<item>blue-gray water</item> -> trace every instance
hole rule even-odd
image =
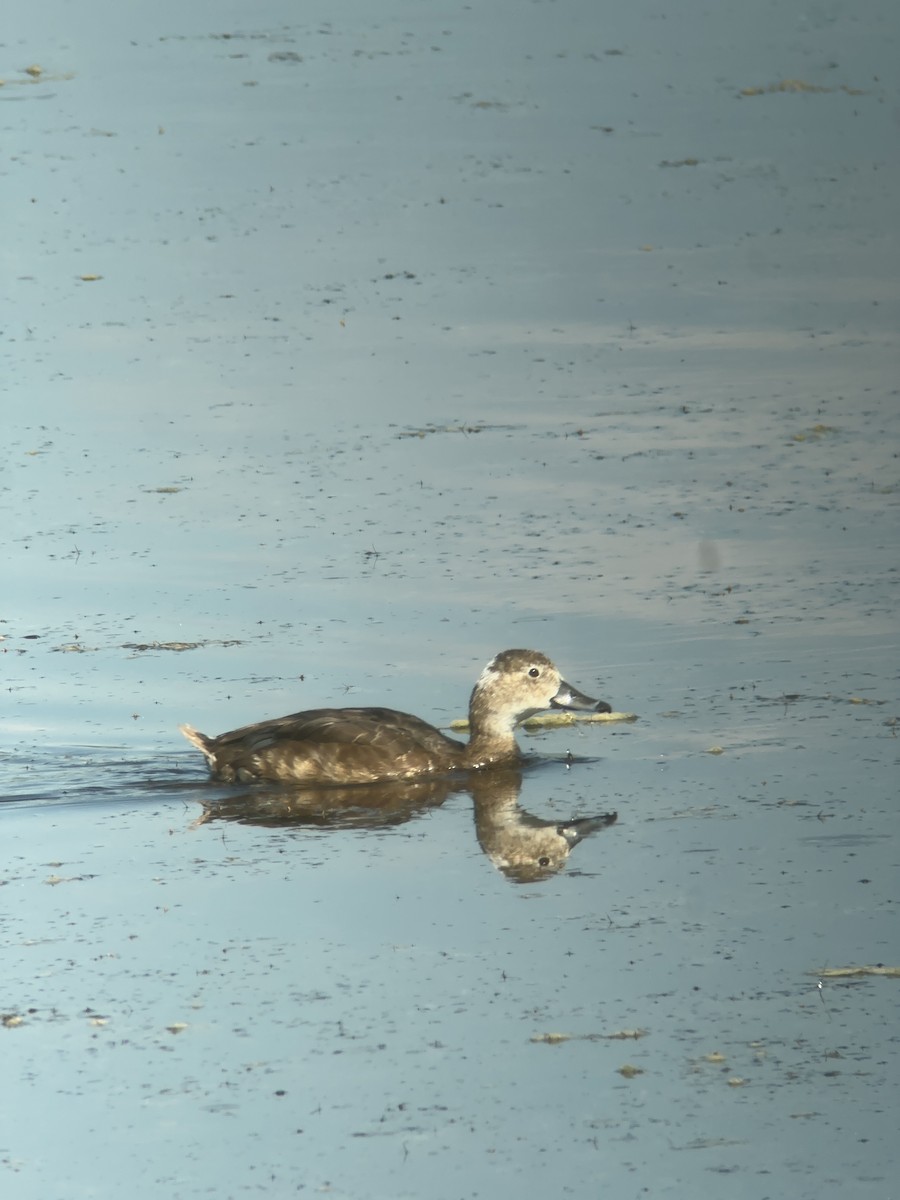
[[[363,1199],[572,1196],[830,1200],[891,1195],[896,1176],[897,978],[828,976],[847,965],[899,967],[897,766],[898,258],[898,16],[891,4],[662,6],[560,3],[163,5],[142,9],[57,2],[16,14],[0,55],[4,277],[1,668],[3,672],[0,1191],[11,1200],[328,1194]],[[619,823],[582,841],[558,875],[521,884],[496,868],[477,799],[461,791],[365,822],[227,820],[230,789],[212,784],[176,726],[186,720],[211,733],[307,706],[384,703],[444,724],[462,714],[477,671],[496,650],[521,644],[549,652],[572,682],[641,720],[521,736],[543,758],[510,793],[513,812],[548,822],[618,810]]]

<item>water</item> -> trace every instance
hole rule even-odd
[[[849,15],[820,8],[615,9],[580,3],[508,5],[477,8],[196,6],[123,12],[100,3],[21,14],[3,49],[5,273],[12,282],[4,365],[1,809],[4,1087],[0,1093],[0,1170],[11,1199],[322,1193],[361,1197],[566,1196],[884,1197],[893,1187],[897,1064],[895,978],[829,976],[829,968],[897,964],[897,468],[896,17],[889,5]],[[212,733],[307,706],[385,703],[447,725],[491,654],[517,644],[549,652],[571,682],[641,720],[520,735],[538,762],[488,796],[451,788],[387,799],[373,812],[236,800],[176,732],[183,720]],[[619,818],[536,878],[500,869],[497,838],[614,810]]]

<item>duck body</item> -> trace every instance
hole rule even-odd
[[[371,707],[367,708],[327,708],[305,711],[243,727],[211,738],[186,726],[179,727],[186,737],[206,755],[213,776],[227,782],[266,780],[288,783],[373,783],[385,780],[401,780],[461,766],[466,745],[448,737],[416,716],[391,709]]]
[[[562,679],[558,670],[544,654],[527,650],[503,650],[484,668],[472,692],[469,707],[470,737],[467,744],[451,738],[430,724],[410,714],[379,707],[314,709],[248,725],[212,738],[184,724],[180,728],[185,737],[206,756],[212,776],[225,782],[269,781],[343,786],[401,780],[516,763],[521,756],[514,732],[519,721],[552,707],[591,711],[610,711],[610,705],[587,697]]]

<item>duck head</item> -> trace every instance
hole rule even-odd
[[[540,652],[522,649],[512,649],[501,652],[486,665],[473,690],[469,705],[471,727],[484,729],[488,725],[508,731],[530,716],[551,708],[600,712],[612,712],[609,703],[592,699],[564,680],[553,662]]]

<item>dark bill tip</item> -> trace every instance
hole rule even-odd
[[[604,701],[599,701],[590,697],[579,691],[571,685],[563,681],[560,685],[558,692],[550,701],[550,707],[580,711],[590,711],[602,713],[608,713],[613,711],[611,706]]]
[[[618,814],[615,812],[603,814],[590,818],[579,818],[558,826],[556,831],[565,838],[571,849],[584,838],[590,834],[606,828],[616,823]]]

